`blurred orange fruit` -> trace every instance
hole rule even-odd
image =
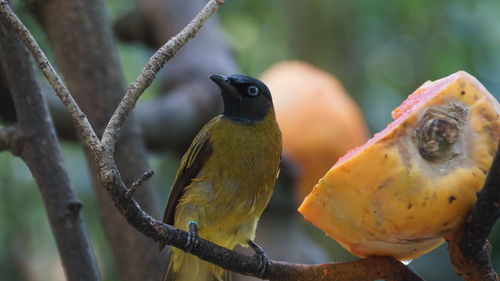
[[[445,241],[443,237],[454,234],[460,227],[476,200],[476,192],[481,189],[495,154],[500,136],[499,104],[491,94],[472,76],[464,72],[459,72],[437,81],[425,83],[394,111],[392,115],[395,120],[361,147],[351,151],[337,162],[320,181],[306,198],[299,209],[305,218],[334,238],[345,248],[355,255],[362,257],[373,255],[389,255],[401,260],[412,259],[428,252]]]
[[[367,140],[367,129],[361,111],[337,79],[332,75],[307,63],[298,61],[285,61],[272,66],[262,74],[262,80],[267,84],[271,91],[278,122],[282,132],[284,152],[298,165],[300,172],[298,179],[298,185],[297,196],[300,202],[312,189],[312,188],[325,173],[346,151],[363,143]]]

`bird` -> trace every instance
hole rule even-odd
[[[222,114],[212,119],[200,130],[183,156],[168,198],[162,222],[189,232],[190,237],[200,237],[231,250],[237,245],[251,246],[264,265],[268,260],[261,248],[253,242],[259,218],[267,205],[274,189],[281,159],[282,143],[281,133],[276,120],[271,93],[267,86],[259,80],[250,76],[238,75],[225,76],[216,74],[209,77],[220,89],[224,107]],[[226,281],[230,279],[229,273],[220,268],[172,246],[169,263],[162,280],[175,281]],[[160,251],[166,245],[161,242]],[[188,252],[191,245],[187,245]]]

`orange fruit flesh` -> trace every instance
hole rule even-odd
[[[499,105],[490,93],[472,76],[464,72],[458,72],[438,81],[425,83],[394,111],[392,115],[395,120],[365,144],[349,152],[336,163],[317,184],[300,206],[299,211],[305,218],[339,242],[342,246],[355,255],[362,257],[374,255],[388,255],[403,260],[412,259],[430,251],[444,242],[443,236],[455,234],[476,200],[476,193],[482,186],[496,150],[500,134]]]

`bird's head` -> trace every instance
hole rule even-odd
[[[223,115],[228,118],[240,123],[251,123],[259,121],[265,118],[273,106],[271,95],[269,89],[264,83],[257,79],[249,76],[241,75],[233,75],[228,77],[220,75],[211,75],[210,79],[216,83],[220,88],[224,103],[224,110]]]

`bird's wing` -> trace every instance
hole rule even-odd
[[[215,119],[209,123],[200,131],[183,157],[174,182],[172,186],[166,207],[164,213],[163,222],[173,226],[175,211],[178,201],[184,193],[185,187],[189,185],[194,177],[200,172],[204,164],[212,153],[212,147],[210,143],[210,135],[209,130],[212,125],[217,119]],[[166,245],[162,243],[160,245],[160,251]]]

